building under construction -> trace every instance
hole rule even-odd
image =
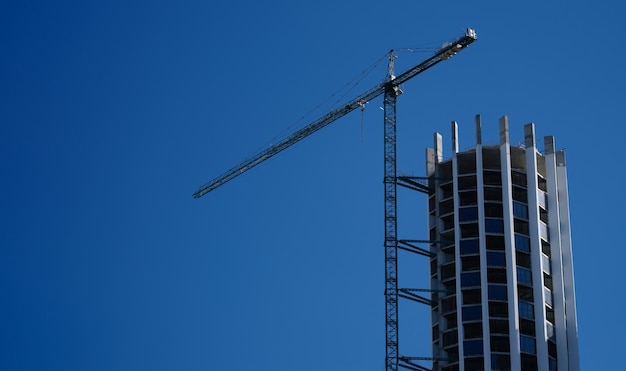
[[[554,137],[544,137],[543,153],[538,150],[533,123],[524,126],[524,144],[510,145],[508,119],[500,118],[500,144],[482,144],[480,116],[476,116],[476,144],[470,150],[459,152],[457,123],[452,124],[452,159],[443,160],[442,135],[436,133],[434,148],[427,149],[427,169],[431,191],[429,196],[430,268],[433,296],[431,314],[432,327],[433,369],[442,371],[509,370],[579,370],[578,341],[565,153],[555,150]]]
[[[269,147],[249,157],[199,188],[192,196],[199,198],[334,122],[383,95],[384,159],[383,189],[384,207],[385,328],[385,367],[387,371],[397,371],[399,367],[417,371],[430,370],[418,362],[432,362],[434,370],[450,371],[507,370],[579,370],[577,332],[565,157],[563,151],[555,151],[553,137],[544,138],[545,153],[538,152],[532,123],[524,127],[525,143],[519,146],[510,146],[507,118],[500,121],[500,144],[482,145],[480,119],[476,119],[476,146],[470,150],[459,153],[457,124],[453,123],[452,158],[444,162],[441,135],[436,135],[434,148],[427,150],[427,177],[399,176],[396,167],[396,100],[402,92],[401,85],[441,62],[449,59],[477,40],[476,32],[469,27],[460,37],[442,46],[435,54],[398,75],[394,71],[395,54],[390,51],[387,75],[385,80]],[[430,305],[432,326],[432,356],[410,356],[399,354],[399,297]],[[402,186],[428,194],[430,237],[426,240],[399,240],[397,228],[397,186]],[[398,248],[430,257],[431,289],[402,288],[398,286]],[[432,291],[432,299],[419,295],[423,291]],[[429,243],[431,249],[418,247],[415,243]]]

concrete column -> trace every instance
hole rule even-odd
[[[547,198],[548,224],[548,229],[550,237],[550,263],[552,266],[552,308],[554,311],[554,329],[556,336],[557,355],[559,367],[570,371],[567,347],[567,329],[565,319],[565,294],[563,290],[563,267],[561,253],[561,227],[559,207],[558,185],[556,171],[556,157],[554,151],[554,137],[545,137],[544,141],[546,160],[546,184],[548,192]]]
[[[484,208],[485,204],[484,197],[483,155],[480,137],[480,133],[479,116],[477,116],[477,130],[476,161],[477,200],[478,206],[479,249],[480,265],[481,289],[482,324],[483,330],[483,343],[484,365],[484,370],[491,370],[491,360],[489,318],[488,291],[487,263],[486,250],[486,242],[485,213]]]
[[[456,301],[457,311],[458,347],[459,371],[472,371],[470,370],[465,370],[464,363],[464,343],[463,345],[464,334],[462,322],[462,310],[463,300],[461,286],[461,280],[460,275],[462,270],[460,248],[460,228],[459,215],[458,211],[460,206],[460,201],[458,191],[458,162],[457,153],[453,151],[452,160],[453,192],[454,202],[454,227],[456,232],[455,235],[455,265],[456,269],[455,276],[456,285],[455,289],[457,297]]]
[[[435,164],[435,152],[433,148],[427,148],[426,151],[426,167],[427,175],[430,176],[434,175],[436,167]]]
[[[568,347],[568,359],[570,371],[580,371],[577,320],[572,250],[569,207],[569,202],[567,178],[565,155],[564,151],[558,151],[556,154],[556,165],[559,207],[560,224],[561,228],[560,233],[564,285],[563,287],[565,298],[565,307]]]
[[[548,370],[548,355],[547,342],[542,340],[546,337],[545,325],[546,321],[546,316],[544,306],[543,273],[541,267],[541,246],[540,242],[538,194],[537,163],[537,154],[534,124],[531,123],[524,126],[527,178],[529,226],[531,258],[531,267],[533,284],[536,339],[536,352],[539,370]]]
[[[458,125],[456,121],[452,121],[452,149],[453,153],[458,153],[459,149],[458,140]]]
[[[435,163],[439,163],[443,161],[443,146],[442,135],[439,133],[435,133],[434,135],[434,139],[435,159]]]
[[[508,118],[504,116],[499,120],[500,134],[500,149],[503,199],[503,213],[505,241],[505,253],[507,268],[507,287],[509,318],[509,331],[511,362],[511,370],[516,371],[521,371],[520,348],[519,313],[518,306],[517,279],[515,245],[513,215],[512,192],[511,159]]]
[[[482,132],[481,119],[480,115],[476,115],[475,118],[475,125],[476,139],[476,143],[477,145],[481,145],[482,143]]]
[[[552,266],[552,272],[553,288],[552,292],[553,298],[553,308],[555,315],[555,328],[558,363],[559,368],[569,370],[567,343],[567,336],[565,316],[565,298],[563,288],[563,277],[561,251],[561,238],[559,210],[558,187],[556,169],[556,160],[554,150],[554,137],[544,137],[546,172],[547,198],[548,223],[549,239],[551,254],[550,262]],[[541,270],[545,270],[543,266]]]

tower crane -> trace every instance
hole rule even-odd
[[[401,357],[399,353],[398,332],[398,299],[399,295],[397,265],[398,240],[397,235],[397,215],[396,211],[397,201],[396,193],[398,180],[396,168],[396,98],[401,94],[400,85],[437,64],[450,58],[478,39],[475,30],[467,28],[462,36],[451,42],[445,44],[432,56],[397,76],[394,73],[394,62],[395,56],[393,49],[389,54],[389,61],[387,77],[384,81],[354,98],[344,105],[328,113],[288,136],[279,142],[253,155],[202,186],[193,194],[193,198],[199,198],[210,192],[300,141],[379,96],[384,94],[384,213],[385,235],[384,239],[385,271],[386,366],[386,371],[397,371],[399,366],[414,370],[426,370],[425,368],[411,362],[412,357]]]

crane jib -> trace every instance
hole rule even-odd
[[[199,198],[275,155],[363,105],[384,93],[386,88],[400,85],[440,62],[450,58],[476,40],[476,34],[473,29],[467,29],[463,36],[450,43],[445,45],[432,56],[419,64],[388,81],[384,82],[361,94],[336,110],[330,112],[287,137],[280,142],[269,147],[253,155],[225,172],[221,175],[200,187],[193,195],[194,198]]]

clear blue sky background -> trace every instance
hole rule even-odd
[[[467,50],[407,83],[398,102],[399,170],[424,175],[424,148],[432,145],[432,132],[441,131],[449,144],[451,120],[459,120],[462,149],[473,146],[473,115],[482,113],[484,141],[497,142],[499,116],[509,115],[512,142],[523,140],[523,123],[535,122],[540,143],[544,135],[555,135],[558,148],[567,147],[582,370],[611,370],[623,368],[623,265],[626,255],[622,238],[624,129],[623,109],[625,99],[624,5],[609,1],[527,2],[320,1],[312,2],[194,1],[4,1],[0,8],[0,370],[384,370],[382,100],[371,101],[364,113],[355,112],[198,201],[190,197],[196,188],[263,146],[280,133],[307,123],[298,119],[393,48],[436,46],[460,35],[465,27],[475,27],[480,39]],[[401,352],[406,355],[429,355],[428,311],[414,303],[401,303]],[[400,192],[400,238],[426,239],[426,200],[424,195]],[[401,287],[425,287],[428,265],[424,259],[402,255]],[[384,62],[349,95],[357,94],[384,78]],[[430,55],[404,52],[397,61],[399,70]]]

